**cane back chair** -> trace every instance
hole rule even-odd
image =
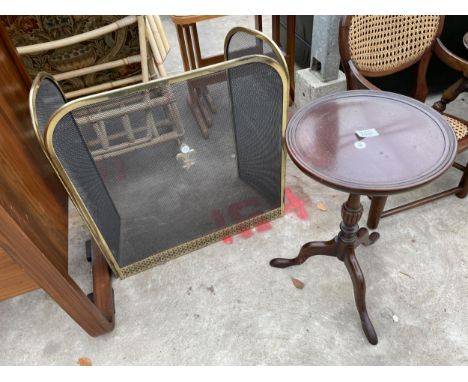
[[[341,60],[346,76],[348,90],[366,89],[379,90],[368,78],[382,78],[402,71],[406,69],[414,71],[414,79],[412,96],[419,101],[424,102],[428,93],[426,75],[429,62],[433,53],[454,69],[466,74],[468,70],[468,62],[450,53],[441,42],[439,38],[443,28],[444,16],[361,16],[345,16],[341,19],[339,35],[339,44]],[[373,197],[372,200],[367,224],[369,228],[377,228],[380,218],[384,217],[454,194],[460,198],[464,198],[468,192],[468,167],[455,162],[454,167],[463,172],[462,178],[457,186],[445,191],[384,211],[387,197]],[[468,129],[466,121],[451,115],[443,114],[453,129],[458,141],[458,153],[464,151],[468,146]],[[434,105],[439,112],[444,110]]]
[[[285,63],[276,59],[282,55],[277,46],[263,34],[243,28],[230,31],[225,44],[226,61],[199,69],[66,102],[59,87],[52,77],[45,74],[36,77],[30,95],[31,114],[37,134],[46,154],[88,227],[94,240],[117,276],[124,278],[221,239],[282,215],[284,210],[284,188],[285,154],[283,146],[289,84]],[[213,128],[208,140],[199,134],[197,123],[186,102],[190,89],[208,87],[216,100],[217,110],[213,117]],[[150,147],[151,138],[178,123],[185,134]],[[116,138],[113,146],[120,146],[111,155],[95,148],[102,130]]]

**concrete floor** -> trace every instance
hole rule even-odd
[[[217,243],[125,280],[114,280],[116,311],[116,328],[112,333],[96,338],[89,337],[41,290],[0,303],[0,365],[75,365],[80,357],[90,358],[94,365],[468,365],[468,294],[467,227],[468,201],[451,197],[383,220],[379,229],[382,237],[374,246],[358,248],[357,256],[367,281],[367,306],[379,337],[378,346],[369,345],[362,332],[355,307],[351,282],[343,264],[329,257],[312,258],[301,266],[281,270],[268,267],[269,259],[278,256],[294,256],[305,241],[330,239],[337,233],[340,216],[339,209],[347,195],[326,187],[306,177],[288,160],[286,185],[304,202],[308,217],[302,220],[295,211],[272,223],[272,230],[256,233],[250,238],[235,237],[232,244]],[[84,259],[84,242],[89,236],[75,210],[71,207],[69,247],[70,273],[85,291],[91,291],[90,265]],[[423,189],[389,199],[390,206],[457,183],[460,175],[456,170],[451,170],[439,180]],[[172,45],[172,54],[178,53],[174,30],[165,18]],[[465,101],[459,99],[452,109],[467,118]],[[304,290],[296,289],[291,282],[291,276],[305,283]],[[327,211],[321,211],[316,206],[319,201],[327,205]],[[366,215],[369,204],[367,198],[362,198]],[[253,19],[240,18],[229,22],[248,21]],[[466,162],[468,154],[459,159]]]

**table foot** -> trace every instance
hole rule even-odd
[[[364,227],[363,227],[358,230],[357,235],[357,239],[355,244],[355,248],[362,244],[364,246],[368,246],[373,244],[378,240],[380,236],[378,232],[369,233],[368,229]]]
[[[295,265],[299,265],[305,262],[309,258],[316,255],[337,256],[336,252],[337,244],[336,240],[334,239],[329,241],[315,242],[310,242],[303,245],[297,257],[291,259],[281,258],[275,258],[270,261],[270,266],[278,268],[284,268]]]
[[[372,345],[376,345],[378,341],[377,335],[368,314],[366,306],[365,297],[366,288],[363,274],[355,256],[354,249],[355,248],[349,247],[346,253],[345,252],[344,262],[352,280],[356,305],[360,317],[362,328],[368,340]]]

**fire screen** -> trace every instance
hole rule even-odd
[[[36,132],[48,157],[115,274],[124,278],[233,234],[280,216],[283,211],[285,154],[283,145],[288,89],[288,80],[283,58],[277,47],[266,36],[241,28],[237,28],[227,36],[225,62],[182,74],[66,102],[57,83],[50,76],[42,74],[36,78],[31,94],[31,109]],[[201,112],[211,111],[211,121],[208,137],[201,133],[191,106],[195,101],[199,103]]]

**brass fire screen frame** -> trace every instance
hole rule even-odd
[[[67,191],[73,203],[89,228],[92,237],[107,260],[114,274],[122,279],[192,251],[203,247],[230,235],[234,235],[260,224],[282,216],[284,212],[284,197],[286,152],[284,144],[284,140],[287,118],[289,80],[284,61],[279,62],[272,58],[261,55],[252,55],[234,59],[217,64],[172,76],[97,94],[70,101],[58,109],[48,121],[42,140],[35,112],[32,113],[33,124],[39,140],[56,173]],[[137,91],[149,90],[156,85],[160,86],[177,84],[184,81],[196,79],[200,77],[254,63],[268,65],[277,73],[281,80],[282,86],[281,169],[281,206],[263,214],[219,230],[160,252],[124,267],[120,267],[113,255],[102,233],[93,219],[82,198],[62,165],[53,145],[53,138],[54,130],[63,117],[76,109],[129,95]],[[30,101],[30,110],[35,111],[35,99],[40,82],[44,78],[54,81],[52,76],[42,73],[35,79],[31,92]],[[247,30],[251,34],[260,38],[273,46],[282,58],[281,53],[275,44],[265,35]],[[232,30],[226,40],[236,31]],[[244,28],[234,28],[239,30]]]
[[[289,87],[289,72],[287,64],[284,56],[280,49],[272,39],[262,32],[252,29],[245,27],[239,26],[231,29],[228,33],[225,38],[224,45],[224,58],[226,62],[229,61],[229,44],[234,36],[238,34],[247,34],[264,43],[271,48],[274,54],[276,61],[282,65]]]

